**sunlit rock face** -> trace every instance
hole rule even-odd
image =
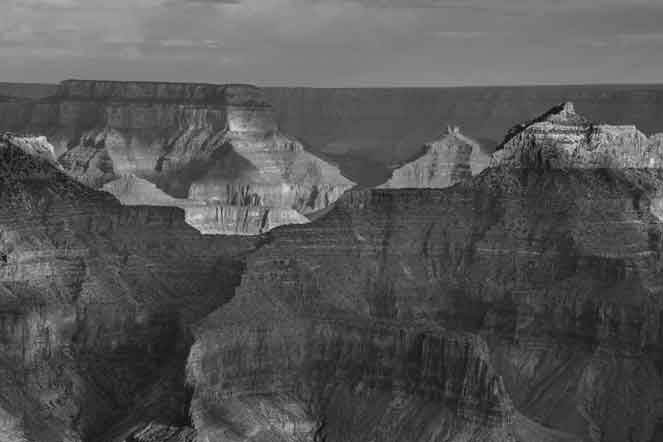
[[[491,159],[491,165],[513,168],[556,169],[596,169],[619,170],[641,186],[641,192],[647,196],[653,214],[663,221],[663,188],[646,177],[640,178],[643,173],[648,176],[658,176],[663,165],[663,134],[655,134],[649,137],[632,125],[621,125],[597,124],[576,113],[573,103],[568,102],[554,107],[542,115],[528,122],[513,127]]]
[[[494,155],[492,163],[513,167],[552,168],[646,168],[659,169],[663,164],[663,147],[660,134],[650,138],[632,125],[615,126],[606,124],[594,124],[576,113],[573,103],[568,102],[552,109],[548,112],[530,122],[514,127],[509,133]]]
[[[15,105],[26,113],[24,126],[48,135],[66,172],[88,186],[99,188],[128,176],[151,182],[167,195],[178,200],[168,204],[182,207],[182,200],[191,199],[184,206],[198,207],[192,219],[201,217],[201,206],[235,206],[236,216],[217,218],[221,221],[252,217],[251,213],[271,214],[267,223],[255,218],[249,222],[226,224],[205,223],[205,232],[228,234],[257,234],[277,226],[277,222],[298,219],[303,222],[305,214],[324,209],[355,184],[343,177],[336,167],[305,151],[298,141],[280,132],[273,117],[273,110],[260,89],[246,85],[226,85],[105,82],[71,80],[61,83],[54,96],[35,102],[25,111],[25,104]],[[137,198],[121,197],[121,201],[139,200],[143,203],[156,204],[145,196],[156,192],[149,192]],[[206,219],[210,220],[217,209],[211,209]],[[252,211],[241,207],[255,207]]]
[[[496,154],[494,166],[468,181],[446,189],[365,190],[346,193],[328,214],[308,225],[283,227],[268,234],[266,244],[251,256],[234,300],[206,318],[199,328],[188,360],[188,380],[194,389],[191,419],[200,436],[213,440],[256,441],[366,441],[533,441],[652,442],[661,430],[663,407],[663,281],[660,277],[663,225],[654,213],[653,189],[661,188],[663,180],[657,169],[642,167],[549,167],[545,161],[514,163],[500,154]],[[565,106],[546,113],[558,121],[543,139],[566,139],[569,124],[586,125]],[[512,152],[538,149],[548,145],[522,135],[534,126],[526,124],[505,144]],[[630,165],[627,155],[619,155],[609,164]],[[610,147],[607,141],[599,148],[609,153],[627,142]],[[600,140],[639,140],[640,136],[604,138]],[[559,155],[566,153],[571,141],[558,144]]]
[[[191,339],[188,327],[228,300],[240,279],[244,254],[255,247],[255,239],[204,237],[184,222],[184,213],[178,208],[124,207],[108,193],[96,191],[71,179],[38,152],[42,141],[0,137],[0,354],[0,438],[11,442],[139,440],[148,433],[186,435],[192,432],[188,416],[188,394],[184,386],[184,365]],[[131,439],[132,433],[140,433],[138,439]]]
[[[28,155],[36,157],[49,163],[57,168],[61,168],[56,159],[54,148],[48,141],[46,137],[42,136],[21,136],[8,133],[0,133],[0,142],[4,145],[11,145],[21,150]]]
[[[463,181],[467,181],[485,169],[489,164],[490,156],[484,153],[478,143],[462,134],[458,127],[449,127],[446,135],[440,139],[425,145],[420,155],[413,160],[395,169],[392,173],[392,177],[379,188],[444,188]]]
[[[294,209],[304,214],[324,209],[335,201],[354,184],[344,177],[337,168],[305,151],[301,144],[278,133],[265,134],[261,133],[246,135],[231,134],[230,138],[211,160],[206,174],[192,184],[189,193],[189,199],[218,201],[224,204],[247,206],[261,206]]]

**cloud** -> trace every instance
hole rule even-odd
[[[619,0],[226,0],[11,0],[0,16],[0,45],[3,55],[12,54],[8,65],[0,65],[2,79],[31,79],[35,81],[56,81],[65,76],[219,82],[252,82],[264,84],[297,84],[318,86],[396,84],[535,82],[610,80],[609,75],[620,75],[623,81],[644,75],[634,70],[626,72],[617,63],[648,56],[647,76],[662,64],[649,56],[659,39],[663,8],[657,0],[630,0],[628,5]],[[629,54],[621,54],[627,44]]]
[[[241,3],[241,0],[183,0],[186,2],[193,4],[197,4],[218,5],[237,5]]]
[[[645,33],[641,33],[621,34],[617,37],[621,40],[628,43],[663,43],[663,32],[649,32]]]

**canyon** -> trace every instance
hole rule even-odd
[[[593,121],[617,124],[633,124],[646,133],[660,132],[663,115],[663,85],[638,85],[592,85],[436,88],[341,88],[262,87],[265,99],[273,107],[275,124],[283,131],[301,141],[311,152],[337,162],[347,177],[363,186],[375,186],[383,183],[389,178],[391,165],[403,163],[419,153],[421,147],[433,140],[448,126],[459,126],[464,134],[476,140],[487,153],[492,153],[501,141],[507,129],[564,101],[573,101],[581,113]],[[57,94],[58,85],[0,84],[0,96],[12,96],[15,100],[40,99]],[[0,99],[0,123],[3,129],[16,131],[25,126],[25,112],[7,112]]]
[[[251,118],[242,113],[240,135],[202,130],[200,137],[222,136],[224,143],[189,141],[159,157],[147,149],[126,163],[112,158],[108,132],[91,123],[92,137],[73,146],[43,125],[47,139],[9,135],[0,138],[0,275],[4,382],[0,383],[0,429],[10,442],[42,440],[132,442],[199,441],[458,442],[657,442],[663,433],[663,283],[661,279],[663,223],[662,134],[648,136],[633,125],[609,125],[581,115],[572,103],[557,104],[533,120],[529,114],[509,130],[490,158],[476,142],[452,128],[446,136],[428,135],[416,160],[394,170],[390,188],[345,190],[352,184],[336,169],[307,152],[302,144],[274,130],[284,117],[264,118],[263,94],[254,92]],[[200,212],[197,223],[214,225],[220,217],[250,223],[223,209],[233,207],[290,207],[315,219],[281,218],[273,230],[256,227],[257,236],[202,235],[185,221]],[[214,121],[235,98],[233,87],[176,86],[173,94],[195,103],[198,97],[214,97],[193,120]],[[278,162],[315,164],[311,169],[296,167],[283,181],[303,185],[276,189],[277,180],[262,183],[241,161],[261,162],[265,151],[278,151]],[[104,140],[100,156],[87,160],[85,148],[96,145],[97,136]],[[108,160],[131,172],[108,180]],[[84,83],[71,83],[67,96],[89,95]],[[75,175],[76,163],[99,173]],[[313,194],[310,177],[321,177],[315,186],[325,191]],[[77,106],[98,106],[98,95]],[[244,132],[248,120],[262,129]],[[213,143],[224,147],[211,153],[205,147]],[[192,173],[201,157],[205,171]],[[423,180],[432,169],[435,180]]]
[[[268,234],[269,242],[251,256],[235,298],[203,321],[188,359],[188,380],[193,386],[192,421],[206,440],[447,441],[530,441],[655,442],[663,430],[663,303],[660,275],[662,223],[655,213],[662,176],[657,163],[636,161],[650,152],[640,133],[629,127],[594,125],[576,114],[572,104],[565,104],[511,131],[493,158],[492,167],[470,180],[445,189],[362,190],[346,193],[326,216],[308,225],[283,227]],[[544,140],[555,139],[557,153],[574,146],[578,153],[595,146],[597,157],[606,159],[605,150],[583,140],[589,132],[591,140],[612,140],[610,151],[627,152],[635,161],[566,163],[564,169],[548,162],[530,162],[552,149]]]
[[[274,120],[272,108],[261,90],[253,86],[159,83],[129,83],[69,80],[60,84],[51,95],[37,99],[10,100],[0,104],[3,126],[13,130],[45,136],[54,147],[56,157],[68,174],[90,187],[123,192],[116,195],[127,205],[135,202],[173,205],[183,208],[192,224],[207,233],[232,234],[257,234],[286,222],[307,222],[306,215],[324,209],[355,184],[342,175],[336,167],[310,153],[295,139],[280,132]],[[158,189],[151,188],[145,181],[154,184]]]
[[[204,237],[185,223],[182,209],[158,207],[124,207],[107,192],[96,191],[72,179],[41,154],[41,145],[34,140],[3,136],[0,140],[0,306],[1,330],[0,433],[5,441],[99,441],[110,431],[113,440],[121,440],[144,426],[167,427],[188,432],[187,390],[184,385],[184,364],[191,338],[189,327],[233,296],[233,287],[240,281],[245,254],[255,248],[256,240],[245,237]]]

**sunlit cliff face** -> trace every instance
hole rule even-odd
[[[300,142],[280,132],[273,117],[273,109],[259,88],[243,85],[224,85],[102,82],[70,80],[62,83],[53,97],[31,104],[26,112],[25,130],[44,130],[55,146],[59,161],[67,173],[86,185],[111,191],[125,204],[169,205],[183,208],[187,213],[186,219],[203,233],[232,234],[260,234],[285,223],[307,223],[305,215],[325,209],[354,184],[343,176],[336,167],[304,150]],[[27,104],[18,102],[17,109],[24,109]]]

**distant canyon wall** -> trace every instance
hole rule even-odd
[[[175,83],[68,80],[61,83],[49,96],[33,99],[24,97],[0,99],[0,126],[9,131],[45,135],[53,146],[57,158],[69,175],[92,188],[106,188],[127,205],[135,201],[151,205],[168,203],[185,209],[194,226],[208,233],[237,234],[258,234],[289,220],[306,221],[305,214],[324,209],[355,184],[340,174],[337,168],[307,152],[297,140],[280,132],[276,122],[273,108],[258,87],[238,84],[222,85]],[[205,225],[194,224],[197,219]]]
[[[634,124],[646,134],[663,131],[663,85],[578,85],[573,86],[474,87],[456,88],[308,88],[268,87],[262,88],[269,102],[274,106],[276,122],[283,131],[303,140],[313,149],[333,153],[347,152],[370,156],[381,162],[392,162],[405,159],[426,143],[438,137],[449,123],[460,126],[465,134],[476,139],[487,149],[492,151],[508,128],[561,102],[573,101],[580,112],[593,121],[615,124]],[[36,98],[54,94],[57,87],[45,85],[25,85],[0,83],[0,95]]]
[[[277,122],[283,130],[301,139],[314,149],[332,153],[347,153],[365,155],[379,162],[390,164],[408,158],[426,143],[439,137],[448,125],[458,125],[465,134],[479,141],[486,150],[493,151],[508,128],[561,102],[573,101],[580,112],[593,121],[615,124],[634,124],[647,134],[663,130],[663,85],[642,85],[638,86],[543,86],[509,87],[335,89],[293,88],[264,88],[266,93],[276,110]]]

